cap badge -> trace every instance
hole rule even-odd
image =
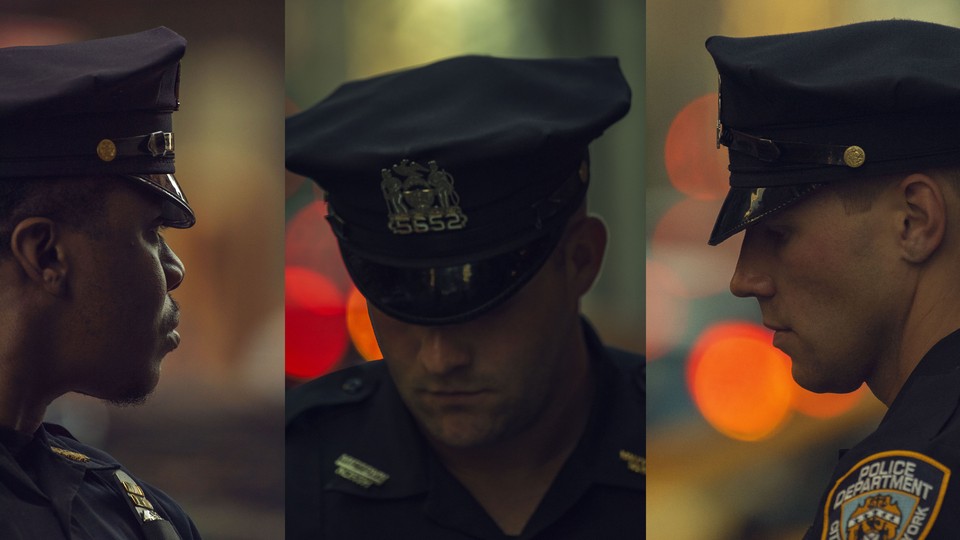
[[[426,167],[408,159],[403,159],[400,163],[381,171],[381,188],[388,208],[388,228],[395,234],[401,235],[463,229],[467,221],[467,217],[459,206],[459,196],[454,189],[454,179],[450,174],[438,167],[436,161],[429,161]]]
[[[347,454],[343,454],[334,461],[337,466],[334,473],[352,482],[359,485],[364,488],[368,488],[372,485],[380,486],[389,479],[389,475],[358,459]]]

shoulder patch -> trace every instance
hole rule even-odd
[[[926,455],[914,451],[896,450],[876,453],[860,461],[839,479],[827,497],[824,511],[824,529],[821,535],[821,540],[851,540],[865,538],[880,538],[894,540],[922,540],[926,538],[941,508],[951,472],[949,468]]]

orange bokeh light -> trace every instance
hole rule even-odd
[[[696,199],[709,200],[722,198],[727,193],[729,176],[727,153],[723,147],[716,149],[716,128],[718,115],[717,94],[711,93],[696,99],[685,106],[674,118],[669,128],[665,142],[664,156],[667,173],[672,184],[678,191]]]
[[[715,325],[704,332],[694,345],[687,367],[687,383],[696,405],[705,419],[716,429],[725,435],[739,440],[756,441],[770,436],[786,419],[790,412],[796,385],[792,382],[789,358],[772,346],[770,333],[758,325],[744,322],[729,322]]]
[[[348,294],[346,313],[346,322],[349,333],[355,347],[362,357],[367,360],[374,360],[381,359],[382,355],[368,314],[366,301],[362,294],[354,286]]]
[[[345,318],[346,310],[343,296],[335,285],[325,276],[306,268],[288,266],[285,270],[285,368],[288,376],[301,379],[312,378],[329,372],[344,355],[348,344]]]
[[[867,387],[863,385],[855,391],[845,394],[820,394],[808,391],[796,384],[793,405],[796,410],[808,416],[822,419],[835,417],[847,412],[857,405],[867,391]]]

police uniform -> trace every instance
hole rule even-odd
[[[196,528],[180,507],[168,496],[135,478],[115,460],[104,452],[79,443],[62,427],[45,423],[32,437],[6,428],[0,428],[0,538],[9,539],[143,539],[156,540],[179,537],[183,540],[200,538]]]
[[[960,330],[941,340],[927,353],[909,377],[875,432],[842,455],[820,503],[815,522],[804,538],[808,540],[824,538],[855,538],[849,531],[871,526],[863,521],[872,520],[892,538],[939,540],[955,539],[960,529]]]
[[[53,46],[1,48],[0,57],[0,196],[6,196],[9,187],[22,181],[70,178],[120,178],[160,198],[165,226],[184,228],[194,225],[195,217],[175,177],[172,112],[178,108],[179,62],[185,51],[185,39],[164,27],[135,34]],[[188,516],[168,496],[135,478],[109,455],[79,443],[62,427],[44,423],[34,434],[25,434],[0,426],[0,539],[111,539],[184,540],[200,538]]]
[[[960,29],[919,21],[892,20],[861,23],[803,33],[747,38],[712,37],[706,42],[720,75],[720,113],[717,144],[729,147],[730,187],[708,242],[713,245],[830,184],[960,165]],[[960,465],[960,334],[952,333],[932,348],[911,373],[875,433],[842,455],[805,539],[954,539],[960,532],[960,488],[956,474]]]
[[[615,58],[528,60],[467,56],[345,84],[313,107],[286,120],[286,168],[315,180],[325,190],[329,220],[352,280],[370,303],[391,317],[414,325],[433,326],[469,322],[501,305],[536,275],[559,242],[568,220],[582,203],[590,180],[587,145],[628,111],[630,93]],[[373,538],[490,539],[506,537],[460,482],[443,466],[413,420],[383,362],[373,362],[327,375],[287,393],[287,538]],[[519,537],[524,539],[639,538],[643,536],[645,490],[643,371],[641,357],[603,347],[585,320],[583,326],[598,387],[586,431]]]
[[[287,400],[286,457],[287,476],[287,539],[349,539],[426,538],[439,540],[508,539],[462,485],[444,467],[419,432],[402,402],[382,361],[355,366],[315,380],[292,390]],[[597,392],[586,431],[519,538],[533,540],[642,539],[645,523],[644,399],[642,364],[640,356],[602,346],[591,328],[584,325],[597,379]]]

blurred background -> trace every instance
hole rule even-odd
[[[80,440],[108,451],[143,479],[169,493],[188,511],[206,540],[258,540],[283,537],[283,383],[282,180],[283,160],[283,4],[251,0],[164,1],[98,0],[75,2],[5,0],[0,6],[0,46],[53,44],[132,33],[163,25],[185,36],[189,45],[181,69],[180,111],[174,114],[178,179],[197,215],[197,226],[188,230],[168,230],[165,237],[186,265],[186,281],[173,295],[181,305],[181,347],[164,359],[162,379],[155,394],[141,407],[117,409],[88,398],[69,395],[49,408],[47,419],[66,425]]]
[[[769,540],[801,537],[813,518],[841,448],[849,448],[875,429],[885,409],[865,387],[849,395],[816,395],[799,388],[790,377],[790,360],[771,346],[771,334],[761,326],[756,300],[733,298],[727,287],[735,265],[742,233],[713,248],[705,243],[728,186],[726,149],[716,149],[718,75],[703,43],[711,35],[747,36],[795,32],[873,19],[910,18],[960,26],[960,2],[945,0],[647,0],[646,145],[646,257],[648,432],[648,538],[655,540]]]
[[[584,311],[606,343],[639,352],[644,344],[643,301],[643,142],[644,6],[641,0],[605,0],[590,2],[578,0],[286,0],[286,90],[288,115],[313,105],[344,82],[454,56],[473,53],[512,57],[617,56],[633,93],[632,111],[591,146],[592,182],[589,193],[589,211],[603,217],[611,232],[602,275],[584,302]],[[326,211],[312,182],[288,173],[286,187],[286,365],[288,386],[347,365],[380,357],[367,317],[364,301],[352,286],[341,261],[334,238],[324,218]]]

